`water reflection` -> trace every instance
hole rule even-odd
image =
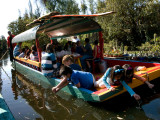
[[[56,96],[49,90],[41,88],[41,87],[34,84],[27,79],[22,76],[21,74],[17,73],[16,75],[15,84],[11,87],[17,87],[15,88],[17,89],[13,88],[14,92],[15,93],[19,93],[19,95],[23,97],[34,110],[39,114],[40,114],[43,119],[48,120],[55,119],[53,120],[59,119],[57,120],[70,119],[85,119],[90,120],[117,119],[129,119],[133,120],[138,118],[139,119],[148,119],[143,111],[141,110],[136,109],[137,104],[136,103],[132,98],[128,97],[128,93],[121,96],[103,103],[98,103],[86,102],[80,99],[76,99],[73,97],[64,93],[59,92]],[[15,98],[17,98],[17,94],[15,94]],[[15,92],[15,90],[18,90],[18,92]]]
[[[1,67],[0,68],[0,94],[2,90],[2,86],[3,82],[1,77],[2,75]],[[1,64],[0,65],[1,66]]]
[[[50,90],[41,88],[41,86],[36,85],[14,70],[11,69],[9,59],[6,57],[0,64],[5,69],[9,76],[9,78],[0,67],[0,77],[0,81],[3,81],[3,85],[0,85],[0,92],[2,88],[4,97],[12,112],[17,120],[25,119],[50,120],[64,120],[64,119],[68,120],[72,119],[77,120],[115,120],[120,119],[133,120],[137,119],[138,120],[146,120],[153,119],[158,120],[160,113],[160,104],[159,106],[160,100],[160,95],[157,94],[160,93],[159,88],[160,84],[155,82],[156,88],[157,93],[155,94],[145,86],[135,92],[140,93],[141,97],[142,95],[143,101],[142,110],[136,109],[137,103],[132,97],[131,99],[128,93],[127,93],[102,103],[97,103],[87,102],[80,99],[76,99],[76,98],[64,93],[60,91],[56,97]],[[12,78],[11,81],[8,79]]]

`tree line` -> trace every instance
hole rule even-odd
[[[43,12],[48,13],[53,11],[57,11],[62,14],[88,14],[101,13],[111,11],[115,11],[116,13],[112,15],[110,15],[106,17],[99,17],[95,18],[95,22],[96,20],[101,26],[103,30],[103,37],[105,42],[108,43],[108,42],[113,40],[118,41],[118,44],[122,44],[125,46],[130,46],[133,50],[138,46],[147,41],[149,42],[153,38],[155,34],[159,35],[160,27],[160,1],[158,0],[86,0],[88,1],[82,0],[80,2],[80,4],[75,1],[77,0],[34,0],[31,4],[31,1],[29,0],[29,10],[26,10],[25,14],[23,15],[19,15],[19,18],[8,25],[8,31],[9,29],[12,33],[16,35],[30,28],[30,27],[26,26],[26,23],[27,24],[41,16]],[[34,2],[37,8],[33,10],[32,3]]]

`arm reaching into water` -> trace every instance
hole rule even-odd
[[[52,88],[52,92],[55,93],[62,89],[64,87],[68,85],[69,84],[69,80],[68,82],[67,77],[64,77],[60,83],[56,86]]]
[[[123,86],[124,88],[125,86],[125,88],[129,93],[129,94],[135,98],[137,100],[141,99],[140,98],[140,96],[133,91],[131,87],[127,85],[125,81],[120,81]]]
[[[155,86],[152,84],[143,77],[137,76],[139,75],[134,74],[134,76],[133,77],[143,82],[148,85],[149,88],[151,89]]]

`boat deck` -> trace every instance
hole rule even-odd
[[[13,116],[6,103],[1,94],[0,95],[0,120],[15,120]]]

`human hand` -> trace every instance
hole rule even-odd
[[[115,91],[115,89],[116,88],[112,87],[108,90]]]
[[[138,94],[134,94],[133,96],[136,100],[140,100],[141,98]]]
[[[52,92],[55,93],[57,92],[57,87],[52,87]]]
[[[154,86],[154,84],[150,84],[152,83],[148,84],[148,86],[151,90]]]

